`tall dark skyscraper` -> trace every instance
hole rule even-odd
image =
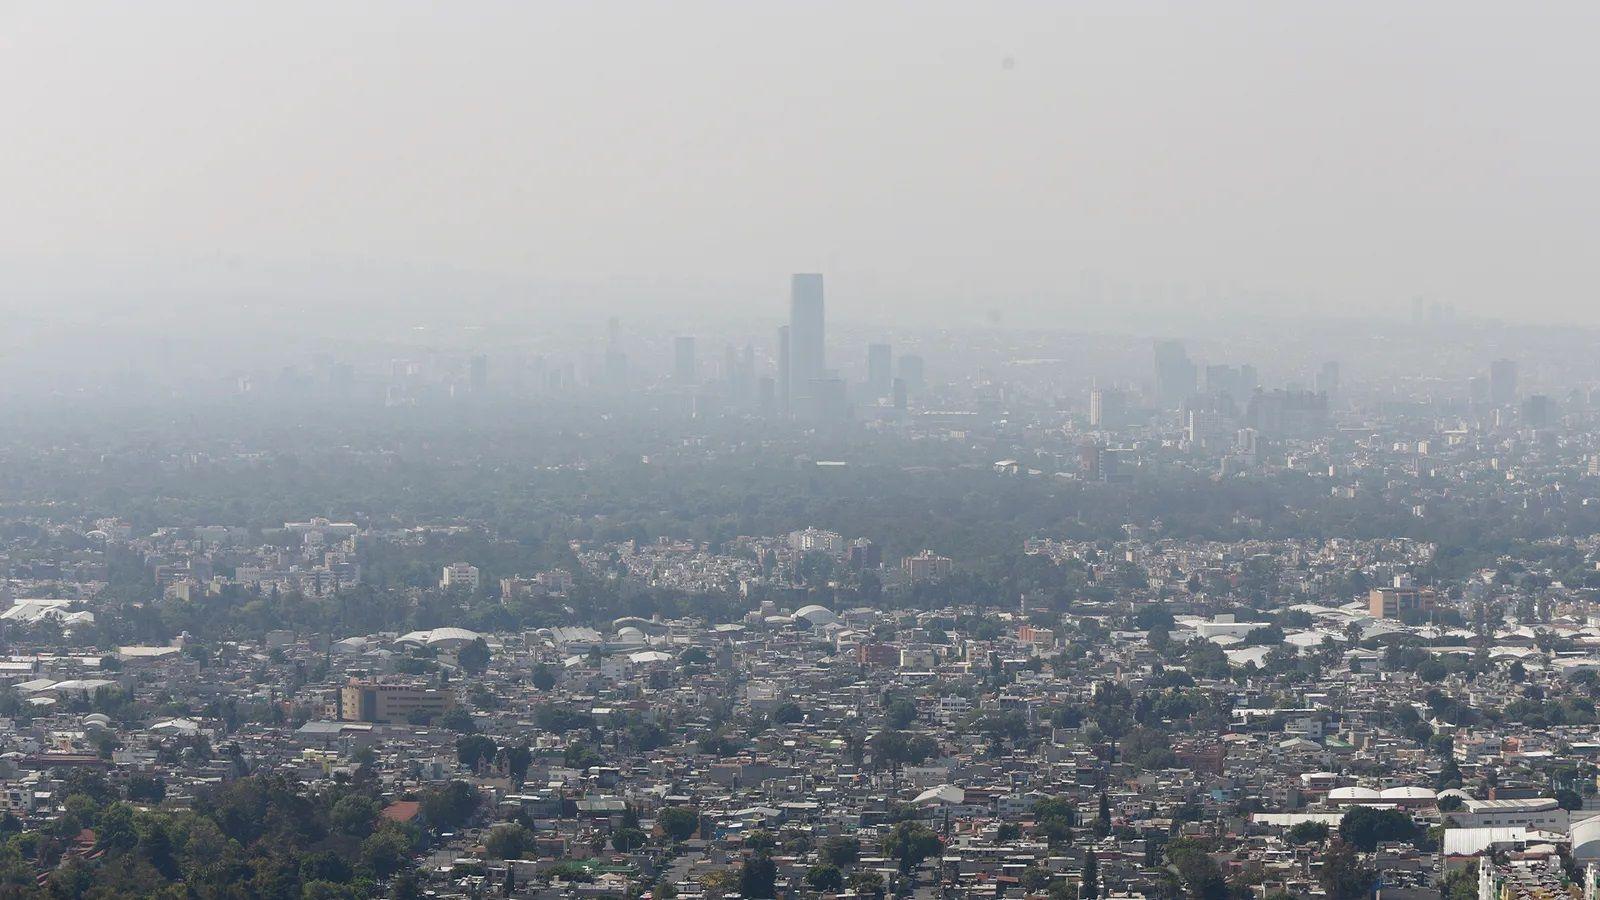
[[[1490,402],[1497,407],[1513,403],[1517,397],[1518,377],[1518,367],[1515,361],[1507,359],[1493,361],[1490,367],[1489,380]]]
[[[777,411],[781,415],[788,415],[791,411],[791,331],[788,325],[778,327],[776,357],[777,367],[776,392]]]
[[[1332,399],[1339,393],[1341,376],[1339,363],[1335,361],[1329,361],[1323,363],[1316,377],[1315,387],[1318,392],[1325,393]]]
[[[1159,341],[1154,344],[1156,397],[1165,408],[1173,408],[1182,404],[1195,389],[1197,377],[1197,367],[1188,357],[1183,343],[1179,341]]]
[[[1129,405],[1126,393],[1114,387],[1102,388],[1097,386],[1091,390],[1089,409],[1089,423],[1091,427],[1110,430],[1122,427],[1127,424]]]
[[[808,391],[811,383],[825,377],[825,330],[823,277],[820,273],[796,274],[792,277],[789,334],[789,368],[791,393],[797,396]]]
[[[606,383],[613,387],[621,387],[627,382],[627,358],[622,348],[620,319],[611,316],[607,324],[607,339],[604,362]]]
[[[1554,402],[1549,396],[1541,394],[1532,394],[1521,402],[1521,422],[1523,427],[1533,429],[1546,429],[1555,424],[1557,417],[1557,411]]]
[[[1245,378],[1241,367],[1219,364],[1205,366],[1205,386],[1207,391],[1214,394],[1225,394],[1238,403],[1249,399],[1250,390],[1245,385]]]
[[[899,377],[904,380],[910,395],[920,395],[926,389],[926,376],[924,359],[919,355],[906,355],[899,358]]]
[[[881,398],[890,394],[892,378],[892,354],[890,345],[882,343],[874,343],[868,345],[867,362],[868,375],[867,382],[869,394],[874,398]]]

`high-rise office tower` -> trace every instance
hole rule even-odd
[[[757,383],[757,396],[760,409],[763,415],[774,415],[777,403],[777,395],[776,380],[769,376],[762,376]]]
[[[1516,361],[1505,359],[1493,361],[1490,367],[1489,380],[1490,402],[1497,406],[1503,406],[1514,402],[1517,396],[1518,378],[1518,369]]]
[[[1104,472],[1104,448],[1096,443],[1091,442],[1080,445],[1078,455],[1078,466],[1082,479],[1089,481],[1098,481],[1103,480]]]
[[[1253,395],[1245,410],[1245,422],[1263,435],[1279,437],[1306,437],[1318,434],[1326,427],[1328,415],[1328,401],[1325,395],[1303,390],[1275,389],[1268,392],[1259,392]]]
[[[330,365],[328,374],[330,395],[342,398],[348,398],[353,391],[355,383],[355,369],[350,363],[337,362]]]
[[[822,274],[808,273],[792,275],[789,333],[790,392],[808,391],[811,383],[826,377],[824,294]]]
[[[674,339],[674,379],[679,382],[692,383],[696,378],[696,361],[695,338],[691,336],[680,336]]]
[[[1259,440],[1259,434],[1255,428],[1246,427],[1237,432],[1235,440],[1235,450],[1253,459],[1258,454]]]
[[[1315,381],[1315,389],[1320,393],[1325,393],[1331,398],[1338,394],[1340,385],[1340,367],[1337,361],[1329,361],[1322,364]]]
[[[835,377],[824,377],[813,380],[808,387],[809,407],[807,414],[813,421],[828,424],[842,423],[850,417],[850,408],[845,380]]]
[[[1533,394],[1522,401],[1521,408],[1521,421],[1524,428],[1537,429],[1543,429],[1550,428],[1555,422],[1557,417],[1555,404],[1549,396],[1542,394]]]
[[[469,381],[471,393],[481,395],[486,392],[488,379],[488,357],[479,353],[471,358],[469,364]]]
[[[1106,429],[1113,429],[1122,427],[1126,424],[1128,408],[1127,395],[1119,389],[1097,387],[1091,390],[1090,399],[1089,422],[1092,427]]]
[[[1197,377],[1197,368],[1187,355],[1182,341],[1156,341],[1154,349],[1156,397],[1165,408],[1175,407],[1183,403],[1194,390]]]
[[[1219,364],[1205,366],[1205,390],[1212,394],[1225,395],[1236,401],[1248,400],[1250,389],[1245,387],[1246,380],[1245,367]]]
[[[777,338],[777,359],[776,392],[777,410],[780,415],[788,415],[791,410],[791,330],[788,325],[778,327]]]
[[[1475,404],[1482,404],[1487,402],[1489,397],[1489,391],[1487,379],[1481,375],[1469,377],[1467,387],[1469,401]]]
[[[1186,423],[1186,437],[1191,444],[1209,449],[1214,449],[1223,446],[1232,439],[1229,417],[1214,410],[1192,409],[1187,412]]]
[[[608,320],[604,368],[605,381],[612,387],[621,387],[627,382],[627,359],[621,345],[621,330],[620,319],[611,316]]]
[[[869,394],[874,398],[882,398],[890,393],[892,378],[892,356],[890,344],[874,343],[868,345],[867,363],[868,372],[867,383]]]
[[[913,395],[920,395],[925,389],[925,366],[923,358],[917,355],[906,355],[899,358],[899,377],[906,382],[908,392]]]
[[[755,372],[754,349],[748,342],[735,358],[730,346],[729,358],[731,365],[730,391],[733,398],[741,403],[747,403],[754,399],[757,381]]]

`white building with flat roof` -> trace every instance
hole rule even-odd
[[[478,590],[480,582],[480,574],[478,568],[465,562],[458,562],[443,567],[440,583],[440,588],[446,590],[462,588],[474,593]]]

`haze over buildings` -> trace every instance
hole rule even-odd
[[[157,0],[116,6],[8,5],[0,14],[0,312],[0,893],[8,898],[131,897],[884,900],[1600,900],[1600,319],[1596,303],[1595,6],[954,3],[279,3],[255,6]]]
[[[83,11],[68,4],[10,5],[0,23],[0,102],[14,122],[0,179],[0,302],[13,312],[59,316],[61,300],[128,308],[168,296],[201,308],[315,303],[327,315],[443,304],[566,316],[580,297],[640,310],[667,304],[728,312],[775,293],[772,272],[826,271],[837,304],[877,318],[1026,309],[1031,321],[1138,323],[1138,310],[1210,309],[1390,315],[1420,296],[1474,315],[1596,323],[1594,235],[1600,195],[1592,161],[1599,133],[1580,111],[1595,106],[1599,65],[1585,43],[1600,16],[1594,4],[1368,3],[1309,9],[1278,4],[1016,3],[974,11],[968,4],[546,4],[400,5],[372,2],[231,5],[168,0]]]

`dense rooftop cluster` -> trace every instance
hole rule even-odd
[[[275,880],[312,896],[802,895],[827,893],[992,896],[1361,896],[1375,883],[1388,892],[1577,891],[1600,852],[1595,760],[1600,754],[1600,619],[1587,583],[1566,583],[1600,563],[1596,541],[1538,541],[1490,566],[1447,573],[1436,544],[1407,538],[1178,540],[1131,528],[1121,541],[1034,537],[1015,549],[1023,593],[982,603],[941,600],[965,575],[948,567],[924,582],[866,541],[812,527],[773,537],[572,543],[569,566],[506,574],[455,559],[417,587],[379,595],[360,583],[365,561],[475,530],[468,526],[390,528],[313,518],[275,528],[136,528],[107,519],[18,531],[1,665],[0,799],[9,831],[5,878],[20,891],[110,882],[129,892]],[[724,615],[645,612],[602,621],[573,608],[596,585],[624,594],[656,588],[725,596]],[[411,610],[395,627],[362,628],[361,605],[379,596]],[[320,595],[310,582],[258,578],[266,572],[344,571],[350,580]],[[339,611],[318,621],[260,618],[320,599]],[[491,602],[520,627],[484,627],[460,613]],[[198,624],[163,641],[121,639],[176,621]],[[804,599],[859,600],[865,583],[881,603],[832,606]],[[225,617],[231,630],[198,627],[209,612]]]

